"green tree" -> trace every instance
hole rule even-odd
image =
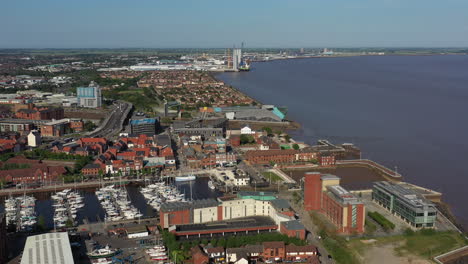
[[[88,120],[88,122],[87,120],[84,124],[84,130],[87,131],[93,131],[96,127],[96,126],[93,122]]]
[[[226,247],[226,241],[224,237],[223,237],[219,239],[218,242],[218,246]]]
[[[292,145],[293,149],[295,150],[299,150],[300,149],[299,145],[295,143],[295,144]]]
[[[252,135],[248,135],[244,134],[240,136],[240,140],[241,144],[249,144],[255,142],[255,140]]]
[[[190,112],[182,112],[181,117],[184,118],[192,118],[192,116]]]
[[[269,127],[263,127],[263,130],[266,131],[268,136],[272,136],[273,134],[273,130]]]

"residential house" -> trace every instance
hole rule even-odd
[[[197,245],[190,249],[191,253],[193,264],[208,264],[209,262],[209,258],[207,254],[201,249],[199,245]]]
[[[275,242],[263,242],[263,256],[264,260],[277,261],[282,260],[284,259],[286,255],[285,248],[285,243],[282,241],[277,241]]]

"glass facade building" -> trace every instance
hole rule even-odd
[[[420,194],[415,191],[394,183],[388,182],[376,182],[373,186],[372,198],[374,201],[388,210],[392,213],[397,215],[400,217],[413,227],[418,228],[431,228],[435,225],[437,214],[437,210],[434,204],[426,199]]]
[[[96,108],[101,107],[102,103],[102,98],[100,86],[92,82],[88,87],[78,87],[77,90],[77,95],[78,105],[82,107],[92,108]]]

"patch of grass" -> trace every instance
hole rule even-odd
[[[143,89],[131,89],[133,90],[128,90],[117,92],[120,94],[129,94],[138,93],[142,94],[144,92]]]
[[[374,220],[380,225],[382,226],[385,231],[393,230],[395,228],[395,224],[390,221],[378,212],[368,212],[368,216]]]
[[[267,171],[262,173],[264,177],[268,180],[272,179],[271,180],[271,182],[274,183],[279,182],[277,181],[282,182],[283,180],[280,176],[272,172]]]
[[[453,232],[440,232],[430,229],[424,230],[415,232],[412,234],[406,234],[403,236],[404,240],[404,244],[396,249],[398,252],[403,254],[407,252],[418,255],[423,257],[430,258],[436,256],[467,244],[466,242],[460,234]]]
[[[330,255],[335,259],[336,263],[343,264],[350,264],[359,263],[359,260],[357,258],[356,250],[350,246],[348,241],[347,241],[342,237],[337,234],[336,229],[324,220],[315,212],[310,212],[310,215],[313,222],[318,228],[319,234],[322,238],[322,242],[324,246],[327,250]]]
[[[349,264],[360,263],[349,248],[338,241],[331,238],[325,238],[323,241],[323,245],[335,260],[338,263]]]
[[[369,220],[366,220],[365,223],[365,230],[366,234],[371,235],[376,231],[377,227],[374,223]]]
[[[404,234],[400,235],[381,237],[376,237],[377,242],[373,244],[366,244],[361,242],[361,238],[354,239],[350,241],[349,246],[352,250],[358,252],[362,255],[365,254],[366,250],[374,246],[395,245],[395,252],[398,256],[415,255],[426,259],[430,259],[436,256],[466,245],[468,245],[468,241],[465,240],[463,236],[458,233],[450,231],[445,231],[441,232],[431,229],[424,229],[419,231],[412,231],[408,230],[404,232]]]

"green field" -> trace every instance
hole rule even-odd
[[[468,241],[461,235],[459,233],[447,231],[436,231],[431,229],[427,229],[414,232],[415,231],[408,230],[404,233],[405,234],[385,237],[372,238],[378,240],[373,244],[366,244],[361,242],[361,239],[353,239],[349,244],[351,249],[354,250],[360,254],[365,254],[366,250],[374,246],[395,245],[395,252],[397,256],[415,255],[426,259],[430,259],[436,256],[457,248],[467,245]]]
[[[264,172],[262,173],[265,178],[269,181],[271,180],[272,183],[281,182],[284,180],[279,176],[276,174],[272,172]]]

